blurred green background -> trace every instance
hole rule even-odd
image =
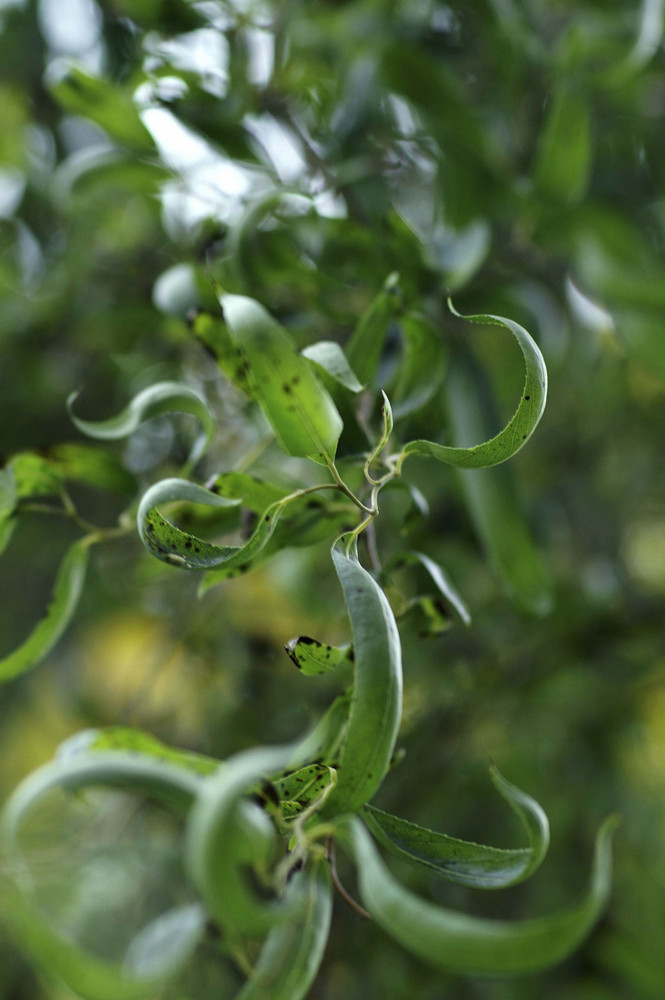
[[[552,847],[546,863],[530,882],[502,893],[478,894],[399,871],[422,894],[469,912],[509,918],[544,914],[575,897],[586,881],[595,829],[610,810],[622,813],[612,908],[580,952],[548,974],[502,981],[445,977],[409,957],[337,900],[333,936],[312,996],[321,1000],[535,1000],[648,1000],[665,997],[665,808],[665,518],[665,339],[665,63],[662,1],[489,0],[447,4],[418,0],[184,2],[180,0],[0,0],[0,455],[80,440],[64,409],[67,394],[82,389],[77,411],[92,420],[112,415],[146,384],[176,377],[204,390],[217,409],[221,429],[197,479],[231,467],[261,439],[262,427],[192,340],[182,316],[203,297],[207,271],[261,300],[306,344],[325,337],[344,343],[358,316],[392,271],[400,272],[405,303],[436,315],[450,353],[463,341],[483,366],[504,418],[518,399],[522,376],[519,354],[507,335],[462,327],[444,308],[448,290],[460,312],[496,312],[524,323],[541,345],[551,377],[547,411],[532,441],[510,464],[510,474],[551,580],[551,609],[538,615],[514,599],[474,533],[461,480],[444,466],[412,459],[406,469],[430,502],[430,515],[410,529],[408,543],[444,565],[471,606],[474,624],[425,639],[405,622],[404,763],[387,778],[377,803],[424,825],[499,846],[513,844],[516,831],[487,779],[488,760],[542,803],[552,823]],[[345,623],[325,544],[286,552],[244,579],[228,581],[198,602],[194,577],[158,564],[131,537],[98,548],[75,622],[44,664],[2,690],[0,705],[0,794],[3,798],[68,735],[90,725],[135,724],[170,742],[222,756],[248,746],[291,739],[329,703],[337,682],[299,677],[280,647],[297,633],[343,638]],[[107,944],[127,920],[118,886],[130,871],[154,882],[152,900],[178,869],[178,832],[111,807],[101,809],[73,860],[67,839],[44,860],[45,880]],[[46,605],[59,558],[78,532],[61,517],[25,512],[2,558],[0,656],[19,645]],[[159,418],[113,449],[143,486],[177,468],[191,431],[187,420]],[[4,1000],[65,1000],[66,989],[40,980],[4,937],[0,943],[0,994]],[[178,998],[233,995],[235,975],[206,956],[171,994]],[[81,510],[97,524],[113,525],[124,498],[83,488],[74,491]],[[447,433],[446,401],[436,398],[409,428],[413,436]],[[378,526],[379,550],[390,554],[404,513],[395,494]],[[76,896],[77,879],[99,888],[95,915]],[[291,469],[270,449],[259,460],[263,471]],[[247,205],[265,196],[262,209],[241,225]]]

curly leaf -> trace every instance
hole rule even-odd
[[[350,715],[341,752],[336,784],[321,810],[322,815],[355,811],[371,799],[380,785],[390,765],[401,717],[402,699],[401,647],[394,617],[384,593],[365,569],[356,561],[333,549],[333,560],[342,587],[353,634],[355,682]]]
[[[74,613],[82,592],[88,563],[89,549],[92,535],[75,542],[67,552],[59,568],[49,606],[45,614],[22,645],[0,660],[0,683],[10,680],[30,669],[46,656],[55,645],[67,627]]]
[[[193,388],[180,383],[167,381],[154,384],[138,393],[128,405],[117,416],[101,421],[86,421],[75,416],[72,408],[79,392],[74,392],[67,398],[67,405],[70,417],[77,428],[83,433],[91,437],[104,440],[115,440],[124,438],[132,434],[143,421],[165,413],[178,412],[190,413],[196,416],[201,423],[202,431],[192,447],[189,462],[193,464],[200,458],[212,440],[216,429],[215,420],[202,397]]]
[[[267,932],[271,926],[293,912],[293,907],[283,900],[261,901],[251,890],[244,876],[236,831],[242,828],[244,818],[240,810],[244,798],[259,781],[283,770],[291,761],[295,746],[257,748],[243,752],[228,760],[223,768],[202,783],[188,822],[186,853],[188,867],[210,913],[229,934],[256,935]]]
[[[269,931],[256,964],[248,981],[237,996],[237,1000],[303,1000],[313,982],[322,960],[329,933],[332,910],[332,891],[329,867],[323,859],[316,858],[302,871],[296,872],[289,881],[285,894],[285,903],[298,914],[293,920],[281,922]]]
[[[548,613],[552,602],[551,587],[543,561],[518,500],[512,477],[512,470],[505,467],[479,470],[459,470],[458,473],[471,519],[496,572],[512,596],[524,610],[534,614]],[[457,440],[472,440],[484,431],[486,426],[477,399],[487,390],[476,366],[461,358],[447,384],[446,398],[452,430]]]
[[[39,908],[27,898],[10,891],[3,896],[3,910],[10,929],[23,949],[48,972],[57,975],[71,989],[88,1000],[136,1000],[153,997],[173,978],[191,956],[203,935],[205,928],[205,914],[200,906],[192,905],[172,910],[144,929],[129,946],[123,964],[115,964],[90,954],[57,931],[45,918]]]
[[[399,275],[395,273],[388,277],[382,289],[362,315],[346,347],[345,353],[350,366],[362,384],[371,384],[375,379],[385,339],[391,322],[396,315],[400,304]]]
[[[484,468],[498,464],[510,458],[522,448],[535,429],[544,411],[547,389],[547,374],[545,364],[539,348],[524,328],[509,319],[491,315],[475,315],[460,317],[474,323],[503,326],[513,333],[522,351],[526,368],[526,379],[521,399],[515,412],[506,426],[495,436],[481,444],[466,448],[446,446],[425,440],[410,441],[403,449],[400,463],[410,455],[428,455],[445,463],[462,468]]]
[[[445,355],[441,335],[426,316],[414,313],[407,313],[401,317],[400,323],[404,340],[404,354],[400,364],[398,379],[392,392],[394,418],[399,419],[423,407],[435,394],[443,378],[445,367]]]
[[[300,354],[312,363],[317,374],[322,372],[327,374],[339,384],[353,393],[358,393],[362,391],[363,387],[351,367],[340,345],[333,341],[321,341],[304,348]]]
[[[222,294],[220,298],[224,318],[231,338],[240,357],[246,364],[246,373],[254,398],[258,400],[283,450],[290,455],[319,458],[323,455],[333,456],[342,428],[342,421],[330,395],[316,377],[307,361],[297,353],[289,335],[258,302],[243,296]]]
[[[65,760],[89,753],[115,751],[125,751],[130,754],[143,754],[161,761],[165,761],[203,775],[211,774],[219,767],[221,762],[214,758],[201,754],[171,747],[144,731],[123,726],[112,726],[84,730],[65,740],[58,748],[58,759]]]
[[[19,848],[19,833],[25,820],[46,794],[55,788],[76,789],[98,785],[137,791],[180,809],[189,807],[195,795],[200,779],[183,769],[161,761],[122,753],[97,753],[68,760],[56,760],[30,775],[14,792],[5,806],[0,819],[3,843],[8,851],[22,891],[12,887],[3,897],[3,907],[10,926],[24,948],[49,971],[58,975],[74,990],[90,1000],[133,1000],[154,995],[179,969],[191,955],[204,931],[205,915],[199,906],[187,906],[170,911],[141,931],[130,944],[121,966],[93,956],[65,937],[45,917],[23,886],[27,886],[25,862]]]
[[[530,847],[515,849],[502,849],[481,845],[440,834],[389,814],[370,805],[364,806],[363,817],[370,830],[380,842],[397,856],[428,869],[436,875],[448,881],[477,888],[489,889],[502,888],[525,880],[538,868],[546,854],[549,843],[549,824],[545,813],[536,801],[503,778],[496,769],[492,769],[492,777],[497,789],[520,819],[529,839]]]
[[[617,822],[612,817],[602,825],[597,838],[591,881],[588,891],[576,904],[548,916],[518,921],[492,920],[470,916],[440,907],[420,898],[401,885],[388,871],[361,822],[355,818],[344,821],[344,835],[349,838],[357,865],[361,898],[375,921],[403,946],[420,958],[451,972],[476,975],[510,975],[540,971],[563,960],[580,945],[603,913],[611,891],[611,836]]]
[[[307,765],[289,773],[272,783],[280,800],[280,806],[283,816],[288,819],[297,815],[315,801],[320,798],[331,783],[331,769],[325,765],[316,763]]]
[[[300,636],[291,640],[286,644],[285,649],[289,657],[300,671],[307,676],[321,675],[334,669],[344,662],[352,661],[354,657],[352,646],[348,644],[342,647],[337,647],[325,644],[306,636]]]

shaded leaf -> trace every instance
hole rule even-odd
[[[389,560],[384,569],[384,574],[389,574],[391,570],[409,564],[418,564],[423,567],[436,587],[439,593],[452,607],[463,624],[467,626],[471,625],[471,615],[467,605],[444,570],[436,563],[427,556],[422,553],[414,551],[405,551],[397,554]]]
[[[46,656],[55,645],[67,627],[74,613],[81,595],[85,579],[92,535],[78,541],[69,548],[59,568],[48,609],[26,640],[11,653],[0,660],[0,683],[10,680],[30,669]]]
[[[399,319],[404,341],[404,352],[400,364],[397,381],[391,393],[393,400],[393,411],[395,419],[399,419],[423,407],[436,393],[442,380],[445,369],[445,354],[441,335],[424,314],[406,313]]]
[[[55,99],[67,112],[89,118],[106,131],[111,138],[132,149],[144,152],[154,152],[154,145],[149,132],[141,121],[129,87],[124,88],[94,76],[77,66],[71,66],[65,75],[50,85],[50,92]]]
[[[344,829],[357,864],[361,898],[372,916],[381,927],[402,945],[421,959],[452,972],[476,975],[511,975],[538,971],[562,961],[582,943],[603,913],[609,898],[611,887],[611,838],[616,825],[616,819],[612,817],[603,824],[597,838],[590,887],[579,902],[552,915],[518,921],[494,920],[470,916],[440,907],[415,895],[400,884],[390,873],[379,856],[368,833],[358,819],[346,820]]]
[[[363,818],[370,830],[381,843],[397,856],[426,868],[437,876],[454,883],[485,889],[499,889],[525,880],[540,866],[549,846],[549,824],[545,813],[537,802],[503,778],[497,770],[492,769],[492,778],[498,790],[519,818],[529,838],[530,847],[514,849],[500,849],[462,840],[432,831],[368,805],[363,809]]]
[[[374,381],[377,371],[386,336],[391,322],[396,315],[400,304],[399,278],[398,274],[391,274],[386,280],[382,289],[362,315],[346,347],[345,354],[351,367],[363,385],[369,385]]]
[[[287,885],[284,902],[298,914],[291,920],[282,922],[269,931],[256,964],[248,981],[238,995],[237,1000],[303,1000],[312,984],[322,960],[329,933],[332,910],[332,889],[329,869],[325,859],[314,858],[303,871],[295,872]]]
[[[353,634],[355,681],[350,715],[340,756],[336,785],[324,804],[321,813],[328,816],[338,813],[354,811],[371,799],[380,785],[390,765],[401,717],[402,699],[401,647],[394,617],[384,593],[365,569],[356,561],[333,549],[333,561],[342,587]]]
[[[123,751],[132,754],[138,753],[185,768],[202,775],[213,773],[220,765],[220,761],[206,755],[171,747],[144,731],[122,725],[84,730],[67,739],[58,747],[58,759],[67,760],[82,754],[88,754],[96,752]]]
[[[534,170],[534,184],[546,195],[568,203],[579,202],[583,197],[588,184],[591,168],[592,156],[588,99],[577,89],[566,87],[554,95],[539,142]]]

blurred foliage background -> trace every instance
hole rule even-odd
[[[230,468],[262,440],[263,427],[192,340],[183,316],[207,297],[206,272],[261,300],[306,344],[325,337],[344,343],[358,316],[393,270],[400,273],[405,303],[435,316],[448,349],[472,346],[504,415],[515,405],[522,379],[519,353],[506,335],[461,327],[444,309],[448,290],[461,312],[496,312],[523,322],[540,343],[551,375],[548,409],[532,443],[510,463],[510,476],[543,557],[551,601],[514,600],[476,536],[465,500],[465,482],[445,467],[415,460],[410,475],[430,501],[430,515],[410,527],[409,544],[442,562],[471,606],[474,625],[423,639],[412,621],[404,625],[406,699],[401,741],[407,759],[387,779],[377,804],[436,829],[498,845],[513,843],[515,830],[487,780],[487,760],[544,804],[554,837],[548,861],[529,883],[498,894],[478,894],[399,871],[421,893],[471,912],[510,918],[545,913],[573,898],[586,880],[594,830],[610,810],[622,813],[612,909],[579,954],[545,975],[505,981],[447,978],[413,960],[337,901],[334,931],[313,997],[485,1000],[662,998],[665,994],[665,809],[664,480],[662,448],[665,432],[665,69],[662,1],[472,0],[354,0],[350,3],[234,0],[1,0],[0,16],[0,454],[82,440],[68,420],[64,399],[80,387],[79,413],[94,420],[116,413],[139,388],[172,377],[204,389],[218,411],[221,431],[197,478]],[[327,705],[338,682],[298,676],[280,647],[295,634],[344,637],[345,621],[325,545],[285,552],[242,580],[229,581],[197,601],[193,577],[156,564],[133,536],[98,549],[75,622],[45,663],[3,690],[0,705],[0,793],[3,797],[68,735],[89,725],[137,724],[167,741],[223,757],[245,746],[291,739]],[[107,946],[124,932],[123,883],[143,878],[153,906],[178,878],[178,834],[123,804],[80,819],[43,864],[49,893]],[[25,512],[3,556],[0,590],[2,656],[22,641],[45,606],[59,559],[77,531],[62,517]],[[112,449],[142,486],[178,467],[191,430],[187,420],[158,418]],[[0,945],[0,993],[5,1000],[65,1000],[64,988],[40,980],[4,938]],[[237,979],[205,956],[173,997],[229,996]],[[112,524],[128,498],[80,487],[74,491],[81,510],[97,524]],[[379,523],[379,550],[388,555],[403,518],[403,500],[395,493]],[[448,433],[444,392],[413,425],[414,434]],[[270,448],[258,460],[263,470],[289,468]]]

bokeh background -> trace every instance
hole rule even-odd
[[[65,398],[79,388],[78,411],[92,419],[110,416],[151,382],[174,377],[204,390],[218,412],[221,430],[196,479],[233,467],[262,440],[263,426],[195,344],[182,316],[205,295],[205,273],[227,276],[225,260],[235,239],[236,282],[285,321],[302,345],[325,337],[343,342],[390,272],[399,271],[406,303],[436,316],[446,347],[471,347],[505,419],[523,380],[519,353],[507,335],[462,327],[444,309],[448,290],[462,312],[496,312],[523,322],[543,348],[551,379],[547,411],[532,441],[510,464],[510,481],[544,566],[536,600],[483,545],[469,512],[464,482],[444,466],[412,459],[408,475],[430,502],[430,514],[409,527],[408,542],[445,565],[472,609],[474,625],[423,638],[417,622],[405,620],[404,762],[390,774],[376,802],[391,811],[455,835],[509,847],[519,833],[487,779],[488,760],[542,803],[553,825],[551,854],[533,880],[503,893],[473,893],[398,870],[422,894],[469,912],[515,918],[546,913],[577,896],[586,882],[595,830],[608,811],[622,814],[612,906],[583,949],[552,972],[513,981],[449,978],[412,959],[338,901],[333,932],[313,998],[403,1000],[660,1000],[665,994],[665,641],[665,507],[663,451],[665,436],[665,61],[662,1],[470,0],[353,0],[349,2],[129,0],[0,0],[0,455],[82,441],[66,415]],[[345,620],[324,544],[281,554],[255,572],[196,599],[196,580],[153,561],[132,534],[98,548],[76,618],[55,650],[29,674],[3,687],[0,703],[0,794],[3,798],[67,736],[85,727],[120,723],[142,727],[169,742],[223,757],[246,746],[291,739],[325,708],[340,682],[297,675],[281,648],[295,634],[343,639]],[[126,902],[139,883],[151,907],[180,890],[178,830],[121,800],[100,800],[43,849],[45,894],[92,945],[113,951],[142,906]],[[25,510],[2,558],[0,655],[19,645],[46,606],[59,559],[79,531],[61,516]],[[158,418],[110,449],[142,487],[178,468],[192,433],[187,419]],[[0,941],[0,994],[4,1000],[66,1000],[65,987],[40,979],[5,936]],[[233,968],[207,955],[171,992],[178,998],[234,995]],[[74,487],[78,507],[96,524],[113,525],[128,495]],[[413,436],[448,433],[444,390],[412,424]],[[377,541],[387,555],[404,523],[402,498],[387,498]],[[262,472],[285,471],[283,457],[269,448],[256,460]],[[239,228],[248,204],[266,196],[253,221]]]

